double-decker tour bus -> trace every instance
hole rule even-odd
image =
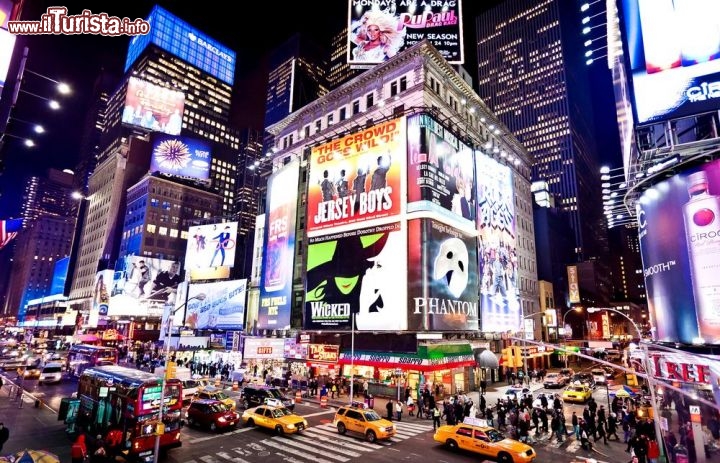
[[[181,446],[180,436],[182,409],[182,382],[177,379],[165,380],[164,406],[161,425],[159,418],[163,379],[147,372],[115,365],[86,368],[79,378],[77,399],[79,403],[75,417],[65,416],[66,422],[73,421],[75,429],[86,430],[92,437],[99,434],[107,439],[109,433],[123,436],[119,448],[127,460],[152,461],[156,437],[160,433],[160,451]]]
[[[66,365],[66,369],[72,374],[79,377],[86,368],[114,364],[118,363],[118,352],[116,348],[93,345],[77,344],[70,348],[67,358]]]

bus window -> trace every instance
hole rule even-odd
[[[80,376],[85,369],[91,367],[117,363],[118,359],[118,354],[117,349],[110,347],[78,344],[71,347],[68,354],[66,365],[67,370],[76,376]]]

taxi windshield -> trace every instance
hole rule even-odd
[[[583,392],[585,391],[584,387],[580,386],[576,386],[571,389],[574,392]]]
[[[494,429],[490,430],[489,429],[486,433],[487,437],[489,438],[491,442],[498,442],[506,438],[505,437],[501,432],[500,432]]]
[[[273,418],[280,418],[284,416],[287,416],[292,415],[292,412],[286,408],[278,408],[274,410],[273,409],[272,414]]]
[[[217,400],[224,400],[230,398],[223,392],[216,392],[213,394],[210,395],[214,395]]]
[[[373,410],[369,411],[367,411],[363,413],[365,417],[365,418],[368,422],[381,420],[382,418]]]

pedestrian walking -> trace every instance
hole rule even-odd
[[[9,437],[9,429],[3,425],[5,424],[1,422],[0,423],[0,452],[2,452],[2,449],[5,443],[8,441]]]
[[[87,452],[87,447],[85,441],[85,434],[80,434],[72,445],[71,448],[71,457],[72,463],[84,463],[88,455]]]
[[[400,401],[396,401],[395,404],[395,409],[397,420],[400,421],[402,420],[402,415],[403,409],[402,404]]]
[[[393,401],[389,399],[386,405],[387,417],[388,420],[392,421],[393,417]]]
[[[434,431],[441,426],[441,413],[439,409],[438,409],[436,405],[432,410],[433,428]]]
[[[414,412],[415,406],[412,396],[408,396],[407,398],[407,402],[408,416],[414,416]]]

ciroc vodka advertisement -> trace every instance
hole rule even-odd
[[[671,342],[720,344],[720,161],[715,161],[699,167],[693,168],[657,184],[643,193],[637,205],[640,246],[649,308],[657,339]]]

